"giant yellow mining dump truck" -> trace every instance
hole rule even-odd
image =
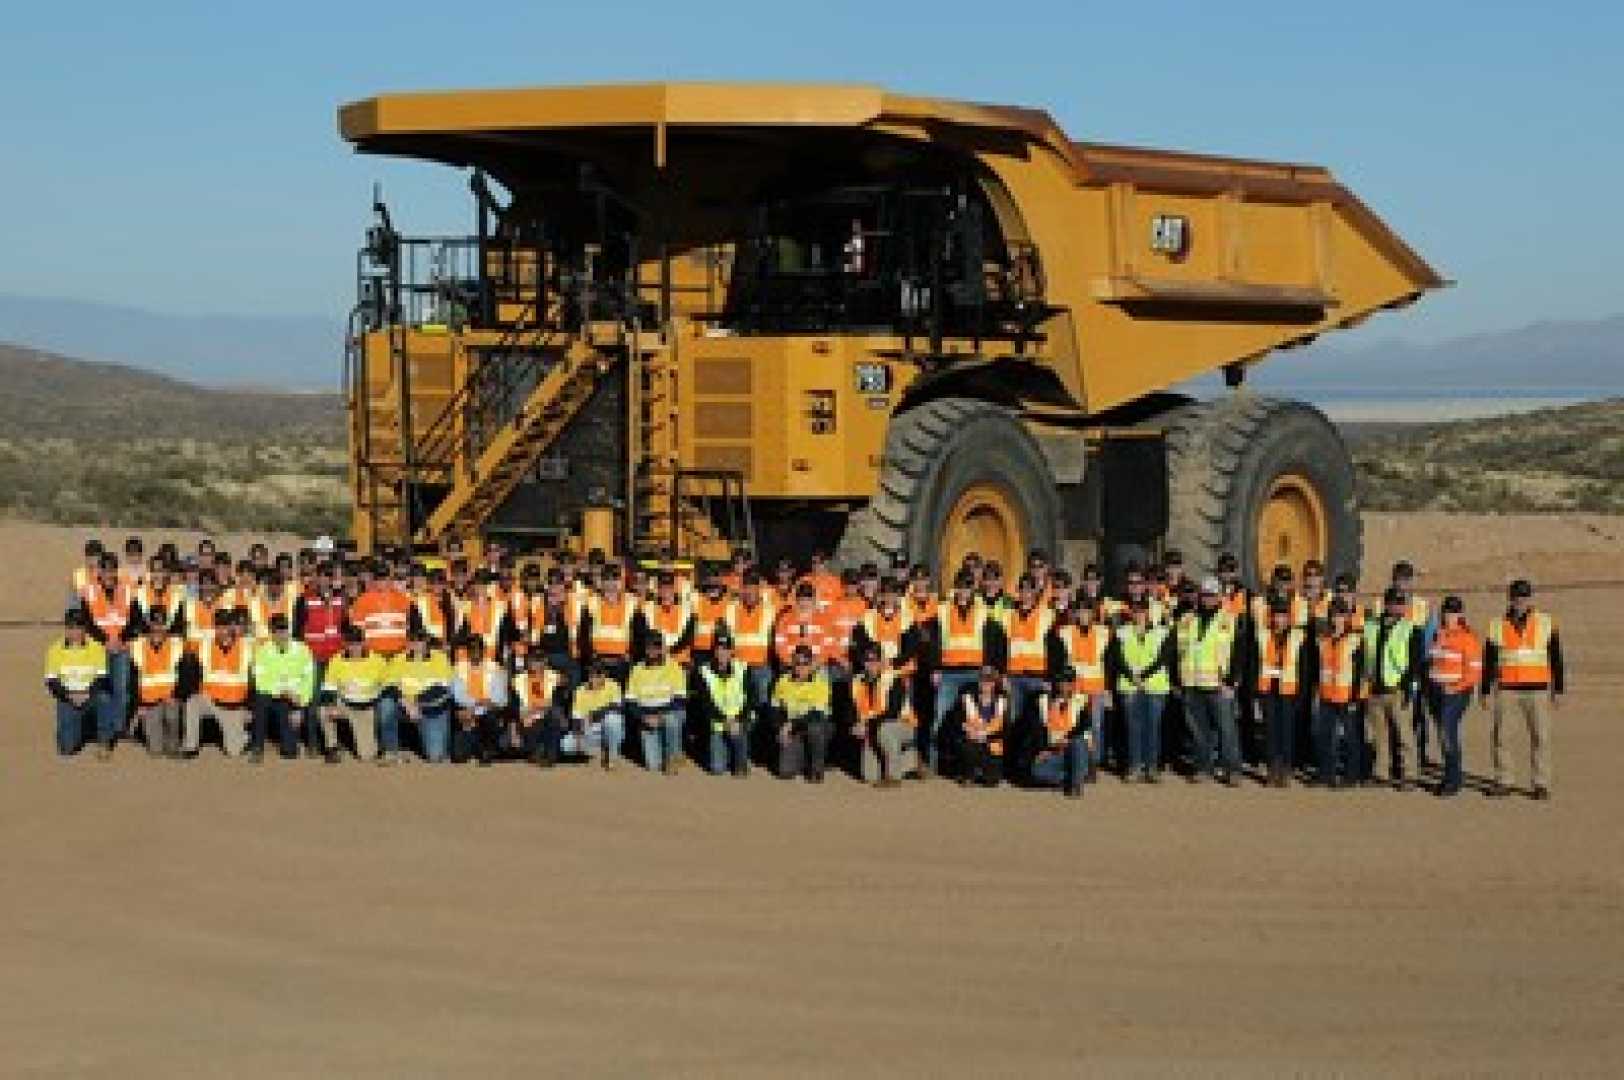
[[[906,96],[863,86],[652,84],[384,95],[343,106],[339,131],[360,152],[428,160],[469,170],[473,227],[464,237],[404,237],[380,199],[361,254],[346,364],[358,545],[433,545],[450,536],[681,559],[722,558],[743,547],[764,559],[824,547],[846,564],[904,557],[951,569],[969,549],[1014,566],[1030,548],[1115,560],[1177,546],[1198,569],[1231,549],[1254,581],[1277,562],[1321,558],[1333,572],[1358,569],[1361,540],[1353,471],[1340,436],[1314,407],[1252,394],[1243,384],[1251,364],[1440,287],[1441,277],[1324,168],[1072,142],[1044,112]],[[1229,391],[1198,402],[1167,390],[1205,372],[1223,372]]]

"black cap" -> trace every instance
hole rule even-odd
[[[732,649],[734,646],[734,641],[731,634],[724,630],[715,634],[713,641],[713,648],[725,648]]]
[[[364,642],[365,638],[364,631],[359,627],[352,624],[344,626],[343,636],[345,641],[349,643]]]
[[[1183,565],[1183,557],[1182,552],[1178,549],[1170,548],[1165,551],[1162,561],[1164,566]]]
[[[1239,570],[1239,564],[1235,555],[1229,552],[1223,552],[1219,556],[1216,562],[1216,570],[1221,573],[1230,572],[1234,572]]]
[[[969,590],[975,588],[975,579],[973,574],[966,570],[961,570],[956,575],[953,582],[953,588],[956,590]]]
[[[1406,593],[1402,590],[1395,587],[1388,587],[1383,594],[1383,602],[1384,606],[1396,605],[1401,605],[1406,603],[1408,598]]]
[[[1510,597],[1516,599],[1520,598],[1524,599],[1532,597],[1534,592],[1532,584],[1528,579],[1517,579],[1511,583],[1509,590]]]
[[[1415,574],[1414,566],[1409,560],[1402,560],[1395,563],[1392,572],[1392,578],[1413,578]]]
[[[866,662],[883,659],[883,652],[879,646],[871,643],[863,649],[862,660]]]
[[[1450,595],[1444,599],[1441,606],[1441,610],[1446,613],[1464,613],[1464,604],[1461,597],[1454,595]]]
[[[1329,609],[1331,616],[1350,616],[1352,613],[1350,607],[1344,600],[1336,599],[1331,604]]]
[[[1056,678],[1056,683],[1066,683],[1075,682],[1077,678],[1077,673],[1073,666],[1068,665],[1061,668],[1058,672]]]
[[[1141,595],[1130,599],[1129,605],[1130,611],[1143,611],[1148,612],[1150,608],[1149,597]],[[1085,606],[1077,609],[1081,611],[1091,611],[1091,608]]]
[[[1271,595],[1268,607],[1270,615],[1290,615],[1290,607],[1289,600],[1285,597],[1277,595]]]
[[[100,540],[92,538],[85,542],[83,551],[85,556],[94,556],[98,557],[104,552],[104,546]]]
[[[797,662],[806,661],[810,661],[813,657],[812,649],[807,645],[803,643],[795,646],[792,652],[792,659]]]
[[[796,587],[795,592],[796,598],[808,598],[815,597],[816,591],[810,582],[804,582]]]
[[[285,613],[278,612],[272,615],[268,621],[268,627],[272,633],[278,633],[287,631],[290,626],[289,619]]]
[[[76,607],[67,609],[64,613],[63,620],[64,626],[69,627],[88,627],[88,621],[82,609]]]

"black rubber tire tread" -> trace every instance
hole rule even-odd
[[[1357,579],[1362,559],[1362,526],[1352,459],[1334,425],[1320,411],[1307,403],[1258,396],[1242,391],[1214,401],[1190,403],[1174,409],[1155,420],[1164,430],[1167,452],[1169,492],[1169,527],[1165,546],[1179,550],[1192,573],[1211,573],[1221,552],[1233,552],[1241,564],[1242,579],[1256,589],[1273,567],[1257,565],[1256,527],[1259,505],[1275,478],[1290,471],[1307,477],[1319,491],[1328,519],[1327,574],[1352,573]]]
[[[842,567],[855,567],[870,561],[885,569],[899,552],[911,563],[924,562],[943,574],[949,570],[934,567],[939,520],[953,500],[944,500],[944,485],[960,491],[967,472],[980,472],[985,480],[992,464],[1006,467],[996,478],[1010,488],[1027,513],[1031,543],[1054,551],[1062,517],[1059,495],[1041,450],[1010,409],[975,399],[947,397],[930,400],[893,417],[888,429],[882,467],[875,492],[867,506],[851,514],[832,561]]]

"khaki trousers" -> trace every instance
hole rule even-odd
[[[180,749],[182,738],[182,708],[179,702],[171,700],[152,704],[138,705],[137,716],[143,731],[149,753],[156,755],[175,752]]]
[[[1388,691],[1372,695],[1367,704],[1365,722],[1372,755],[1371,777],[1377,780],[1395,779],[1407,782],[1416,780],[1417,752],[1410,707],[1405,705],[1400,691]],[[1393,770],[1389,763],[1392,748],[1398,751],[1397,767]]]
[[[881,723],[871,729],[874,738],[863,741],[861,771],[864,782],[873,783],[882,778],[881,764],[883,759],[883,777],[890,779],[900,779],[904,774],[917,766],[917,757],[911,745],[915,729],[901,721],[893,720]]]
[[[198,693],[190,698],[185,706],[183,728],[183,749],[189,753],[196,753],[200,746],[202,722],[206,718],[212,718],[222,730],[222,750],[229,758],[241,755],[247,744],[247,726],[251,718],[250,710],[247,704],[229,705],[215,703],[206,694]]]
[[[1549,689],[1530,690],[1497,688],[1493,694],[1491,740],[1492,765],[1496,783],[1510,787],[1513,772],[1506,744],[1506,726],[1520,716],[1527,729],[1530,746],[1532,782],[1535,788],[1549,789],[1551,782],[1551,738]]]
[[[321,724],[325,749],[330,751],[339,749],[337,725],[341,720],[347,723],[351,730],[357,758],[363,761],[373,761],[378,755],[376,716],[377,704],[357,705],[341,702],[335,705],[323,706],[321,710]]]

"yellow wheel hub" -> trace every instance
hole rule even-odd
[[[1285,563],[1298,572],[1305,560],[1314,559],[1325,562],[1329,554],[1329,532],[1325,507],[1320,494],[1308,479],[1298,474],[1285,474],[1274,480],[1260,510],[1257,531],[1257,565],[1259,576],[1265,580],[1275,565]]]
[[[1024,564],[1027,547],[1024,522],[1014,502],[1002,488],[989,484],[975,484],[965,489],[956,501],[946,519],[939,545],[939,571],[949,580],[957,571],[965,555],[970,552],[978,553],[985,561],[999,561],[1007,577],[1019,574]]]

